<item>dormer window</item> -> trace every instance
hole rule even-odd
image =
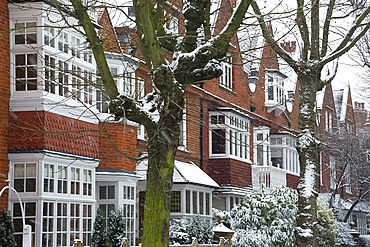
[[[276,70],[265,70],[266,82],[265,81],[266,87],[265,105],[268,107],[268,113],[269,113],[275,110],[275,115],[277,116],[281,114],[285,109],[284,83],[284,78],[285,80],[286,76],[280,72]]]

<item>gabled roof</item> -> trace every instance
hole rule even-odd
[[[317,92],[316,95],[316,109],[320,110],[321,109],[322,109],[324,98],[326,87],[325,85],[324,88],[322,90]]]
[[[336,111],[338,121],[345,121],[346,116],[347,112],[347,105],[349,94],[349,86],[347,86],[343,89],[337,90],[333,90],[333,93]]]

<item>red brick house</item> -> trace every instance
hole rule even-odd
[[[4,149],[0,159],[0,188],[8,184],[18,191],[26,211],[26,222],[32,226],[34,246],[71,246],[74,239],[80,238],[87,247],[92,231],[92,223],[98,207],[103,209],[105,219],[111,210],[121,208],[125,212],[126,236],[132,245],[140,237],[145,187],[146,162],[129,159],[145,156],[146,137],[144,127],[130,121],[115,122],[109,114],[108,99],[99,81],[95,81],[96,64],[83,36],[73,29],[65,28],[67,24],[49,4],[42,2],[32,2],[29,9],[20,8],[26,3],[15,4],[2,2],[0,6],[0,30],[15,29],[11,32],[0,32],[0,46],[7,44],[0,52],[4,53],[1,59],[3,119],[0,128]],[[252,64],[246,62],[240,51],[244,45],[239,36],[235,35],[232,40],[228,56],[222,63],[223,73],[221,77],[189,87],[185,90],[186,107],[182,124],[181,145],[176,156],[171,211],[171,217],[192,217],[197,214],[211,220],[213,207],[229,211],[246,194],[262,185],[271,188],[282,185],[294,188],[298,186],[299,172],[298,155],[295,148],[298,123],[298,87],[288,94],[286,87],[287,75],[280,67],[276,53],[261,40],[263,47],[259,52],[260,61]],[[97,22],[96,26],[103,41],[108,63],[120,93],[140,101],[151,89],[149,69],[143,60],[132,24],[127,22],[127,26],[114,28],[106,8],[95,16]],[[330,84],[325,88],[325,96],[319,112],[320,128],[329,130],[336,126],[336,106]],[[21,246],[22,218],[19,201],[15,193],[9,193],[8,200],[0,199],[0,203],[7,204],[15,222],[17,243]],[[166,27],[179,34],[184,34],[184,19],[181,14],[182,3],[168,4],[170,17]],[[214,34],[220,32],[230,17],[233,3],[224,0],[219,3],[222,11],[215,20]],[[352,126],[349,116],[353,110],[345,108],[345,117],[342,126]],[[296,52],[295,42],[286,42],[281,45],[289,52]],[[322,175],[323,183],[322,188],[329,186],[326,170]],[[66,11],[67,21],[76,25],[76,20]],[[127,15],[134,19],[132,8],[127,7]]]

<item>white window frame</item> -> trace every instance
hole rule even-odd
[[[15,30],[14,35],[14,43],[12,43],[16,46],[21,45],[37,45],[39,36],[38,38],[37,21],[35,20],[23,20],[25,21],[15,22],[14,25]],[[17,40],[16,36],[23,36],[24,40],[24,42],[16,44],[16,40]],[[35,42],[30,43],[28,42],[30,35],[35,36],[36,39]]]
[[[284,80],[283,76],[280,75],[276,73],[266,72],[265,73],[265,79],[266,77],[265,83],[266,87],[265,92],[265,98],[266,106],[286,105],[285,104],[285,97]]]
[[[270,155],[271,157],[270,142],[270,130],[269,128],[265,126],[260,126],[262,127],[256,127],[253,129],[254,133],[254,139],[253,143],[254,149],[254,165],[261,166],[270,166],[271,164],[271,160]],[[261,146],[262,148],[262,164],[258,164],[258,153]],[[262,136],[262,138],[258,138]]]
[[[216,111],[214,112],[209,112],[210,116],[209,125],[209,142],[210,158],[223,158],[227,157],[244,161],[251,162],[250,159],[250,122],[249,118],[234,113],[229,111]],[[225,153],[214,153],[213,146],[213,142],[214,136],[216,137],[217,133],[216,131],[222,130],[225,134]]]
[[[233,90],[233,75],[232,62],[232,58],[229,54],[229,57],[223,62],[221,62],[222,70],[222,74],[220,77],[220,86],[221,86],[229,90]]]

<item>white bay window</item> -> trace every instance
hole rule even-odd
[[[240,159],[245,160],[250,160],[249,142],[249,131],[250,119],[245,115],[234,110],[230,108],[219,108],[218,111],[214,111],[210,112],[210,158],[222,158],[227,157]]]

